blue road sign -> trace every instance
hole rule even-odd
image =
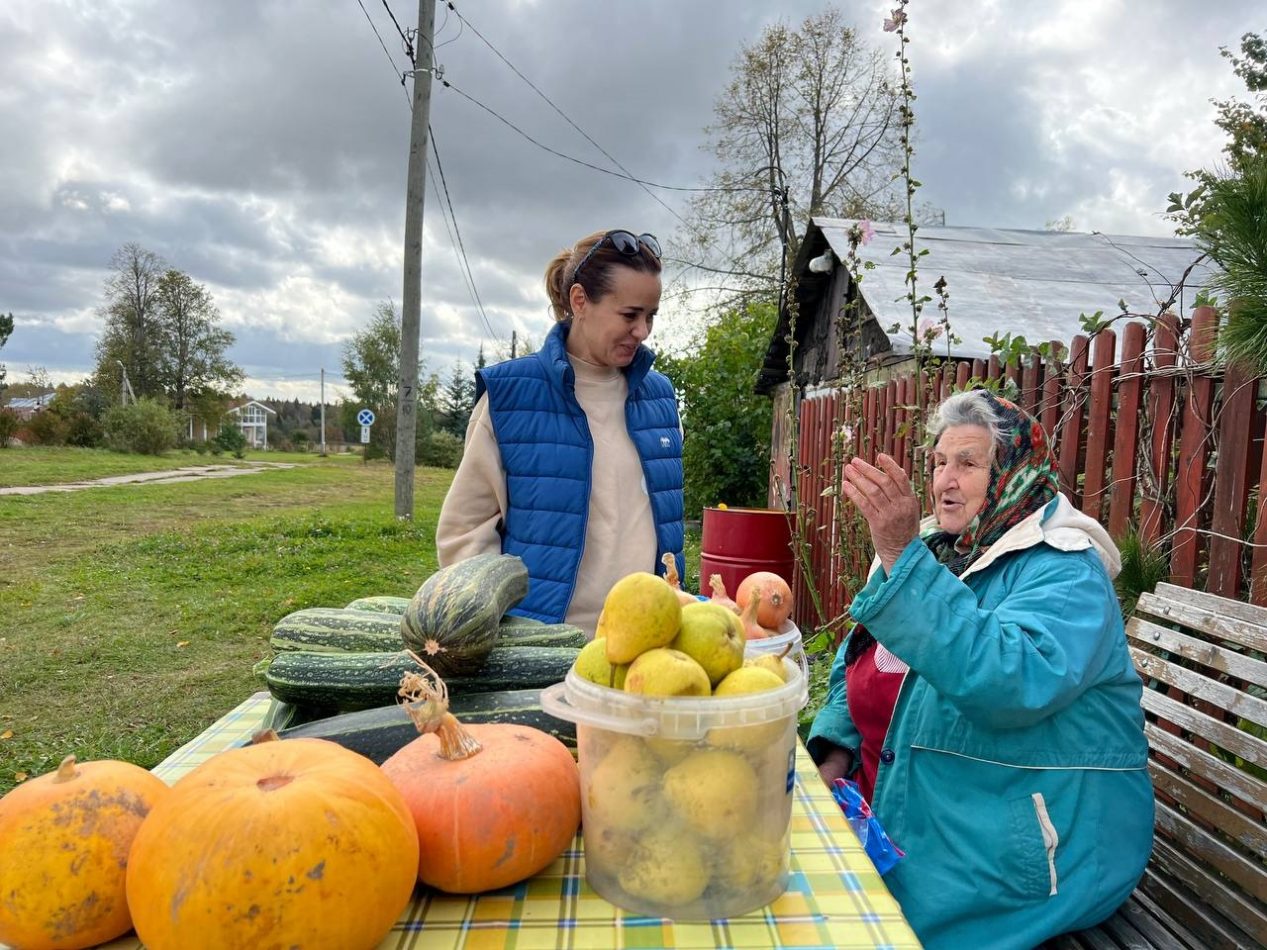
[[[372,410],[366,408],[359,411],[357,417],[358,423],[363,426],[370,426],[375,422],[376,416]]]

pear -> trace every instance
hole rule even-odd
[[[764,653],[754,657],[745,658],[744,666],[766,669],[776,674],[782,682],[787,682],[787,672],[782,658],[779,654]]]
[[[672,810],[685,825],[704,838],[714,841],[721,841],[733,836],[738,830],[750,827],[756,819],[759,789],[757,773],[742,755],[727,750],[706,749],[695,753],[667,770],[663,777],[663,796]]]
[[[637,657],[629,666],[624,687],[626,692],[650,696],[709,696],[712,691],[708,675],[700,664],[686,654],[670,648],[662,647],[648,650]]]
[[[618,880],[622,889],[635,898],[665,907],[678,907],[693,902],[702,896],[709,883],[710,872],[700,847],[678,829],[660,827],[644,835],[620,871]]]
[[[614,834],[636,832],[656,824],[661,818],[660,786],[663,766],[639,738],[632,736],[617,736],[599,762],[588,771],[583,788],[587,832],[601,830]]]
[[[737,616],[719,604],[697,601],[682,608],[680,631],[669,646],[690,656],[698,662],[708,675],[711,686],[716,686],[724,677],[743,666],[746,639]]]
[[[746,893],[755,892],[760,893],[777,886],[778,879],[787,870],[788,846],[785,840],[770,840],[753,831],[742,831],[722,844],[714,855],[715,862],[714,879],[718,886],[737,892]]]
[[[600,685],[623,690],[625,676],[628,668],[628,664],[611,665],[606,658],[606,640],[600,637],[591,641],[582,648],[575,661],[573,669],[580,677]]]
[[[784,685],[784,680],[780,675],[765,667],[755,665],[749,666],[745,665],[732,672],[718,683],[712,695],[720,697],[740,695],[777,689]]]
[[[713,746],[730,748],[748,752],[757,752],[780,741],[787,731],[789,723],[788,717],[761,723],[713,728],[708,734],[708,743]],[[745,665],[723,679],[715,689],[713,695],[719,697],[735,696],[768,691],[783,687],[785,683],[780,676],[762,665]]]
[[[680,627],[682,607],[674,590],[660,578],[648,572],[635,572],[617,581],[606,596],[595,635],[605,639],[607,661],[614,665],[629,663],[647,650],[667,646],[675,637]]]

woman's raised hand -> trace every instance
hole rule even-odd
[[[867,521],[874,547],[886,571],[890,572],[904,549],[918,534],[920,515],[920,503],[904,470],[889,455],[881,454],[877,457],[878,468],[859,458],[852,458],[844,468],[841,489]]]

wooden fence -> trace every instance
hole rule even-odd
[[[1217,313],[1202,306],[1186,327],[1169,314],[1154,324],[1126,323],[1120,336],[1111,329],[1075,338],[1063,360],[1044,360],[1035,355],[1023,365],[1000,366],[998,360],[949,363],[917,376],[910,374],[865,390],[860,401],[839,390],[803,400],[799,407],[798,487],[813,578],[798,570],[796,622],[807,630],[843,614],[851,596],[851,579],[865,577],[872,550],[864,528],[848,517],[838,520],[832,449],[833,436],[843,439],[845,458],[858,455],[872,462],[880,451],[895,457],[909,472],[927,463],[924,449],[916,445],[915,418],[921,391],[931,404],[976,380],[1011,379],[1023,407],[1040,421],[1052,440],[1062,491],[1084,512],[1101,521],[1118,540],[1131,530],[1169,556],[1170,582],[1267,606],[1267,517],[1258,502],[1267,488],[1264,430],[1267,419],[1259,395],[1261,380],[1240,368],[1216,366],[1212,360]],[[812,579],[823,607],[820,619],[809,595]]]

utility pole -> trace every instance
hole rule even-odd
[[[400,367],[395,462],[395,517],[411,521],[413,515],[418,361],[420,329],[421,257],[425,180],[433,57],[433,37],[435,0],[419,0],[418,27],[414,40],[412,119],[407,175]]]
[[[513,360],[517,355],[516,351],[517,347],[517,330],[512,329],[511,356]]]
[[[320,385],[321,395],[320,399],[321,403],[320,408],[320,453],[321,457],[325,457],[327,453],[326,446],[325,397],[325,388],[324,383],[325,379],[324,368],[321,369]]]

